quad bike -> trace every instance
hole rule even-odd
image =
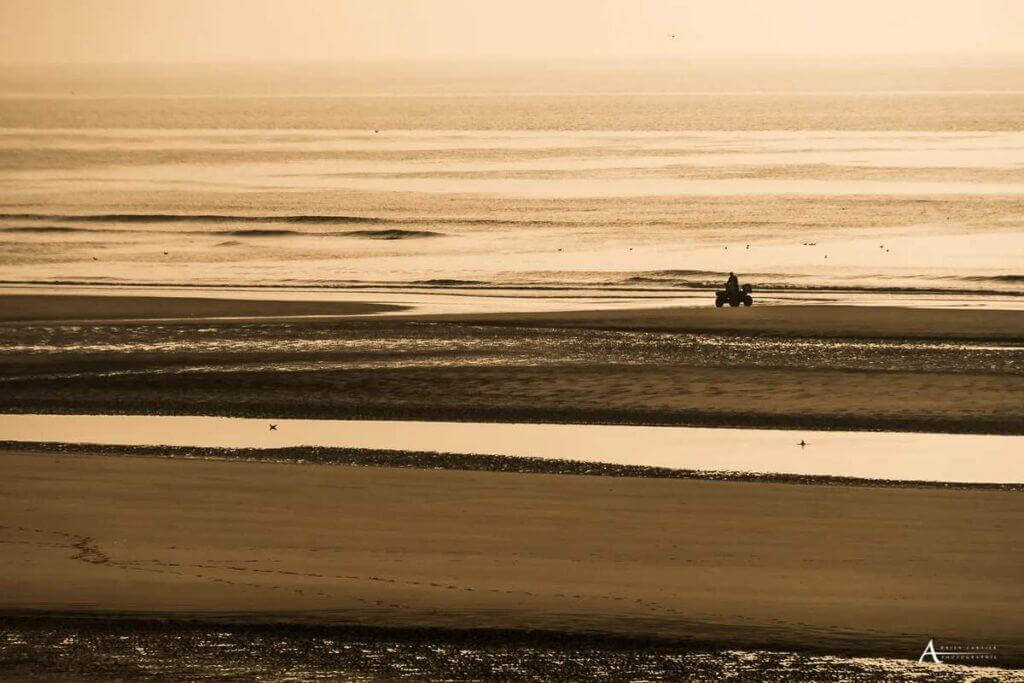
[[[730,292],[727,290],[720,290],[716,292],[716,298],[715,303],[716,307],[723,307],[726,303],[735,308],[741,304],[750,307],[754,301],[750,295],[753,287],[749,284],[744,284],[738,291]]]

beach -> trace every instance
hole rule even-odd
[[[728,314],[705,306],[612,309],[514,313],[498,312],[455,314],[433,314],[428,311],[392,316],[394,320],[418,323],[450,322],[514,327],[721,333],[737,335],[809,337],[823,338],[838,337],[881,339],[943,339],[1024,343],[1024,312],[1000,309],[938,308],[885,305],[863,306],[801,304],[777,305]],[[162,296],[122,295],[112,289],[101,295],[76,294],[71,291],[58,293],[0,293],[0,322],[67,321],[126,321],[227,318],[254,320],[355,316],[384,312],[400,314],[403,307],[378,302],[368,303],[339,300],[345,293],[337,293],[332,301],[242,298],[230,290],[223,290],[227,298],[182,296],[179,292]]]
[[[669,308],[633,310],[551,312],[516,314],[474,314],[459,316],[447,316],[441,319],[474,323],[536,327],[574,328],[709,333],[751,336],[774,336],[830,338],[912,339],[992,341],[1018,343],[1024,339],[1024,314],[1011,310],[943,309],[885,305],[863,306],[798,304],[760,307],[734,315],[724,314],[709,307]]]
[[[1022,514],[1020,495],[1001,491],[957,491],[599,477],[213,461],[4,451],[2,540],[19,552],[4,554],[3,613],[204,620],[467,629],[541,630],[673,639],[707,645],[913,659],[929,638],[946,636],[998,646],[1002,666],[1022,662],[1019,532],[1013,521]]]
[[[501,464],[498,460],[362,452],[339,459],[301,447],[255,459],[252,452],[21,444],[2,449],[2,541],[17,550],[3,559],[0,621],[26,643],[56,637],[115,639],[124,627],[157,638],[145,648],[237,628],[238,648],[253,641],[252,628],[284,638],[290,627],[312,628],[321,637],[415,649],[469,639],[471,651],[499,631],[509,647],[535,647],[530,633],[552,633],[538,658],[582,646],[599,658],[637,649],[687,653],[723,649],[757,652],[750,675],[764,675],[771,651],[845,659],[801,666],[822,676],[848,675],[857,657],[914,660],[929,638],[951,638],[996,648],[1001,668],[1023,665],[1017,520],[1023,504],[1015,488],[797,477],[735,476],[631,468],[562,466]],[[13,412],[166,414],[667,424],[822,429],[847,428],[1021,434],[1024,372],[1018,362],[1024,315],[1018,311],[800,305],[734,310],[693,308],[433,315],[360,303],[35,294],[4,296],[3,410]],[[653,654],[666,676],[680,662]],[[686,660],[685,672],[712,665]],[[47,658],[61,652],[39,644]]]
[[[351,315],[400,310],[397,306],[348,302],[294,302],[274,300],[219,299],[191,297],[136,297],[69,295],[27,295],[7,295],[0,310],[0,322],[89,320],[96,321],[109,320],[214,318],[223,317],[235,318],[333,315]]]
[[[379,304],[201,299],[189,319],[173,319],[191,300],[168,297],[10,295],[2,299],[5,318],[26,320],[0,327],[5,390],[0,397],[0,408],[11,412],[197,414],[248,417],[362,418],[564,422],[1024,434],[1022,403],[1009,398],[1024,394],[1024,371],[1018,349],[1024,337],[1024,311],[845,306],[766,306],[740,310],[680,308],[514,314],[416,315],[401,311],[385,317],[358,315]],[[51,326],[68,315],[100,322],[55,329]]]
[[[512,680],[1024,680],[1020,441],[1024,439],[1024,144],[1020,59],[952,59],[946,64],[811,59],[703,64],[666,52],[666,61],[407,63],[25,66],[0,73],[0,679]],[[726,281],[749,287],[749,305],[715,307]],[[189,20],[189,37],[221,35]],[[933,641],[944,661],[918,662]],[[531,27],[557,26],[550,6]]]

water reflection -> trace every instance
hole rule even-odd
[[[834,476],[876,479],[979,483],[1024,483],[1024,437],[881,432],[803,432],[792,430],[771,430],[640,426],[422,422],[414,421],[255,419],[193,416],[98,415],[4,415],[0,417],[0,440],[136,445],[154,445],[232,448],[275,448],[295,446],[315,446],[521,456],[716,471]]]
[[[118,359],[118,367],[105,369],[111,373],[184,371],[176,357],[187,353],[192,371],[299,367],[356,368],[475,365],[483,366],[561,365],[573,363],[661,364],[693,366],[836,368],[863,370],[931,371],[1018,374],[1024,370],[1024,348],[1017,344],[896,340],[825,339],[643,331],[532,329],[527,336],[515,328],[427,323],[394,326],[385,322],[352,322],[341,325],[300,323],[225,323],[200,327],[188,324],[94,325],[87,326],[46,324],[0,327],[0,355],[9,354],[23,362],[26,356],[59,357],[69,354]],[[145,369],[124,365],[144,361]],[[161,370],[160,365],[166,361],[171,367]]]
[[[539,636],[531,640],[463,635],[388,633],[365,634],[326,629],[173,624],[50,619],[7,623],[0,639],[0,654],[12,679],[51,680],[59,670],[70,680],[140,678],[206,680],[550,680],[553,675],[574,680],[774,680],[819,681],[927,680],[944,682],[975,680],[1024,681],[1024,671],[955,663],[919,664],[912,658],[902,659],[828,656],[777,651],[713,650],[676,646],[638,647],[609,646],[579,638],[544,644]]]

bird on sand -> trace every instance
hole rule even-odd
[[[802,448],[807,446],[808,444],[803,439],[796,445],[798,445]]]
[[[269,427],[269,431],[276,431],[277,429],[277,425],[275,424],[270,424]]]

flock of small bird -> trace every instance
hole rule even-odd
[[[817,242],[803,242],[802,245],[805,246],[817,246]],[[879,245],[880,249],[884,249],[888,254],[891,250],[883,245]],[[750,244],[746,244],[744,249],[749,250],[750,248]],[[99,261],[98,257],[94,256],[91,258],[95,261]],[[170,253],[164,250],[163,255],[167,256]],[[557,251],[559,252],[563,252],[563,248],[558,248]],[[823,258],[827,259],[829,255],[825,254]],[[728,246],[724,246],[724,250],[728,250]],[[629,247],[628,250],[633,251],[633,247]]]

